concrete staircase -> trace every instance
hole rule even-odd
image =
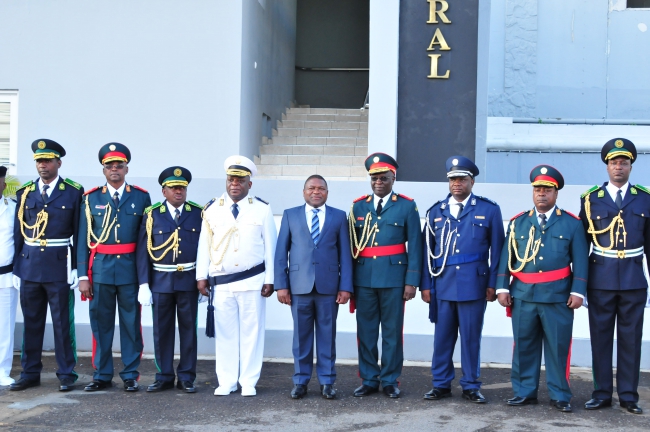
[[[301,108],[289,108],[273,131],[271,140],[264,136],[260,151],[260,156],[255,158],[259,178],[292,179],[303,179],[313,174],[320,174],[328,180],[352,180],[367,179],[367,173],[363,165],[368,153],[368,110],[319,108],[299,107]]]

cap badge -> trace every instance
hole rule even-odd
[[[109,146],[109,150],[111,151],[115,151],[116,150],[116,146],[112,144]]]
[[[458,159],[453,159],[452,161],[452,165],[455,166],[457,166],[459,162]]]
[[[625,145],[624,144],[622,140],[616,140],[615,145],[615,147],[620,148],[621,148]]]
[[[546,174],[548,171],[549,170],[545,167],[542,167],[540,170],[541,174]]]
[[[175,175],[173,176],[180,177],[182,174],[182,170],[178,168],[176,168],[173,173]]]
[[[378,163],[380,159],[378,156],[376,156],[373,158],[373,162],[375,163]]]
[[[45,149],[46,147],[46,143],[43,141],[39,141],[38,144],[38,148],[41,149]]]
[[[235,164],[239,165],[240,163],[241,165],[241,159],[236,159],[235,162]]]

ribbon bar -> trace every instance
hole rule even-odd
[[[360,257],[371,258],[379,256],[387,256],[401,254],[406,253],[406,248],[405,244],[396,244],[398,245],[379,246],[371,247],[367,247],[361,251],[359,255]]]
[[[544,272],[536,273],[524,273],[520,272],[512,273],[513,277],[524,283],[531,284],[552,282],[566,278],[571,275],[571,270],[570,265],[566,267],[561,269]]]

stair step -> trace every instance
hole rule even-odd
[[[367,173],[364,167],[328,165],[286,165],[282,166],[278,165],[260,165],[258,168],[258,176],[302,176],[306,177],[315,174],[319,174],[325,177],[367,177]]]
[[[307,145],[278,145],[271,144],[260,146],[260,155],[320,155],[343,156],[361,156],[366,157],[368,153],[368,149],[367,146],[329,146]]]
[[[325,129],[295,128],[282,127],[273,131],[273,137],[279,136],[300,137],[298,136],[307,137],[367,137],[367,130],[363,129],[333,129],[329,128]]]
[[[290,120],[317,121],[335,121],[352,122],[356,122],[367,121],[367,116],[353,115],[325,114],[321,114],[287,113],[283,118]]]
[[[263,154],[255,161],[261,165],[325,165],[332,166],[336,165],[341,166],[364,166],[365,156],[329,155],[283,155]]]

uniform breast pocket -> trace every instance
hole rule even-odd
[[[608,226],[609,222],[608,220],[609,216],[607,209],[592,209],[591,211],[590,218],[593,223],[595,228],[599,230],[604,228]]]
[[[551,246],[552,251],[564,254],[568,252],[570,243],[570,237],[562,234],[554,234],[552,237],[552,248]]]
[[[472,235],[474,239],[482,240],[486,239],[488,235],[489,227],[488,222],[484,220],[477,220],[472,222]]]
[[[633,217],[633,222],[632,226],[639,230],[643,230],[645,224],[648,220],[650,213],[648,210],[638,209],[634,209],[633,212],[634,216]],[[627,220],[623,214],[623,219],[627,224]]]
[[[168,240],[175,230],[175,229],[169,226],[163,227],[154,227],[152,230],[152,236],[154,240],[154,245],[158,245],[163,243]]]

